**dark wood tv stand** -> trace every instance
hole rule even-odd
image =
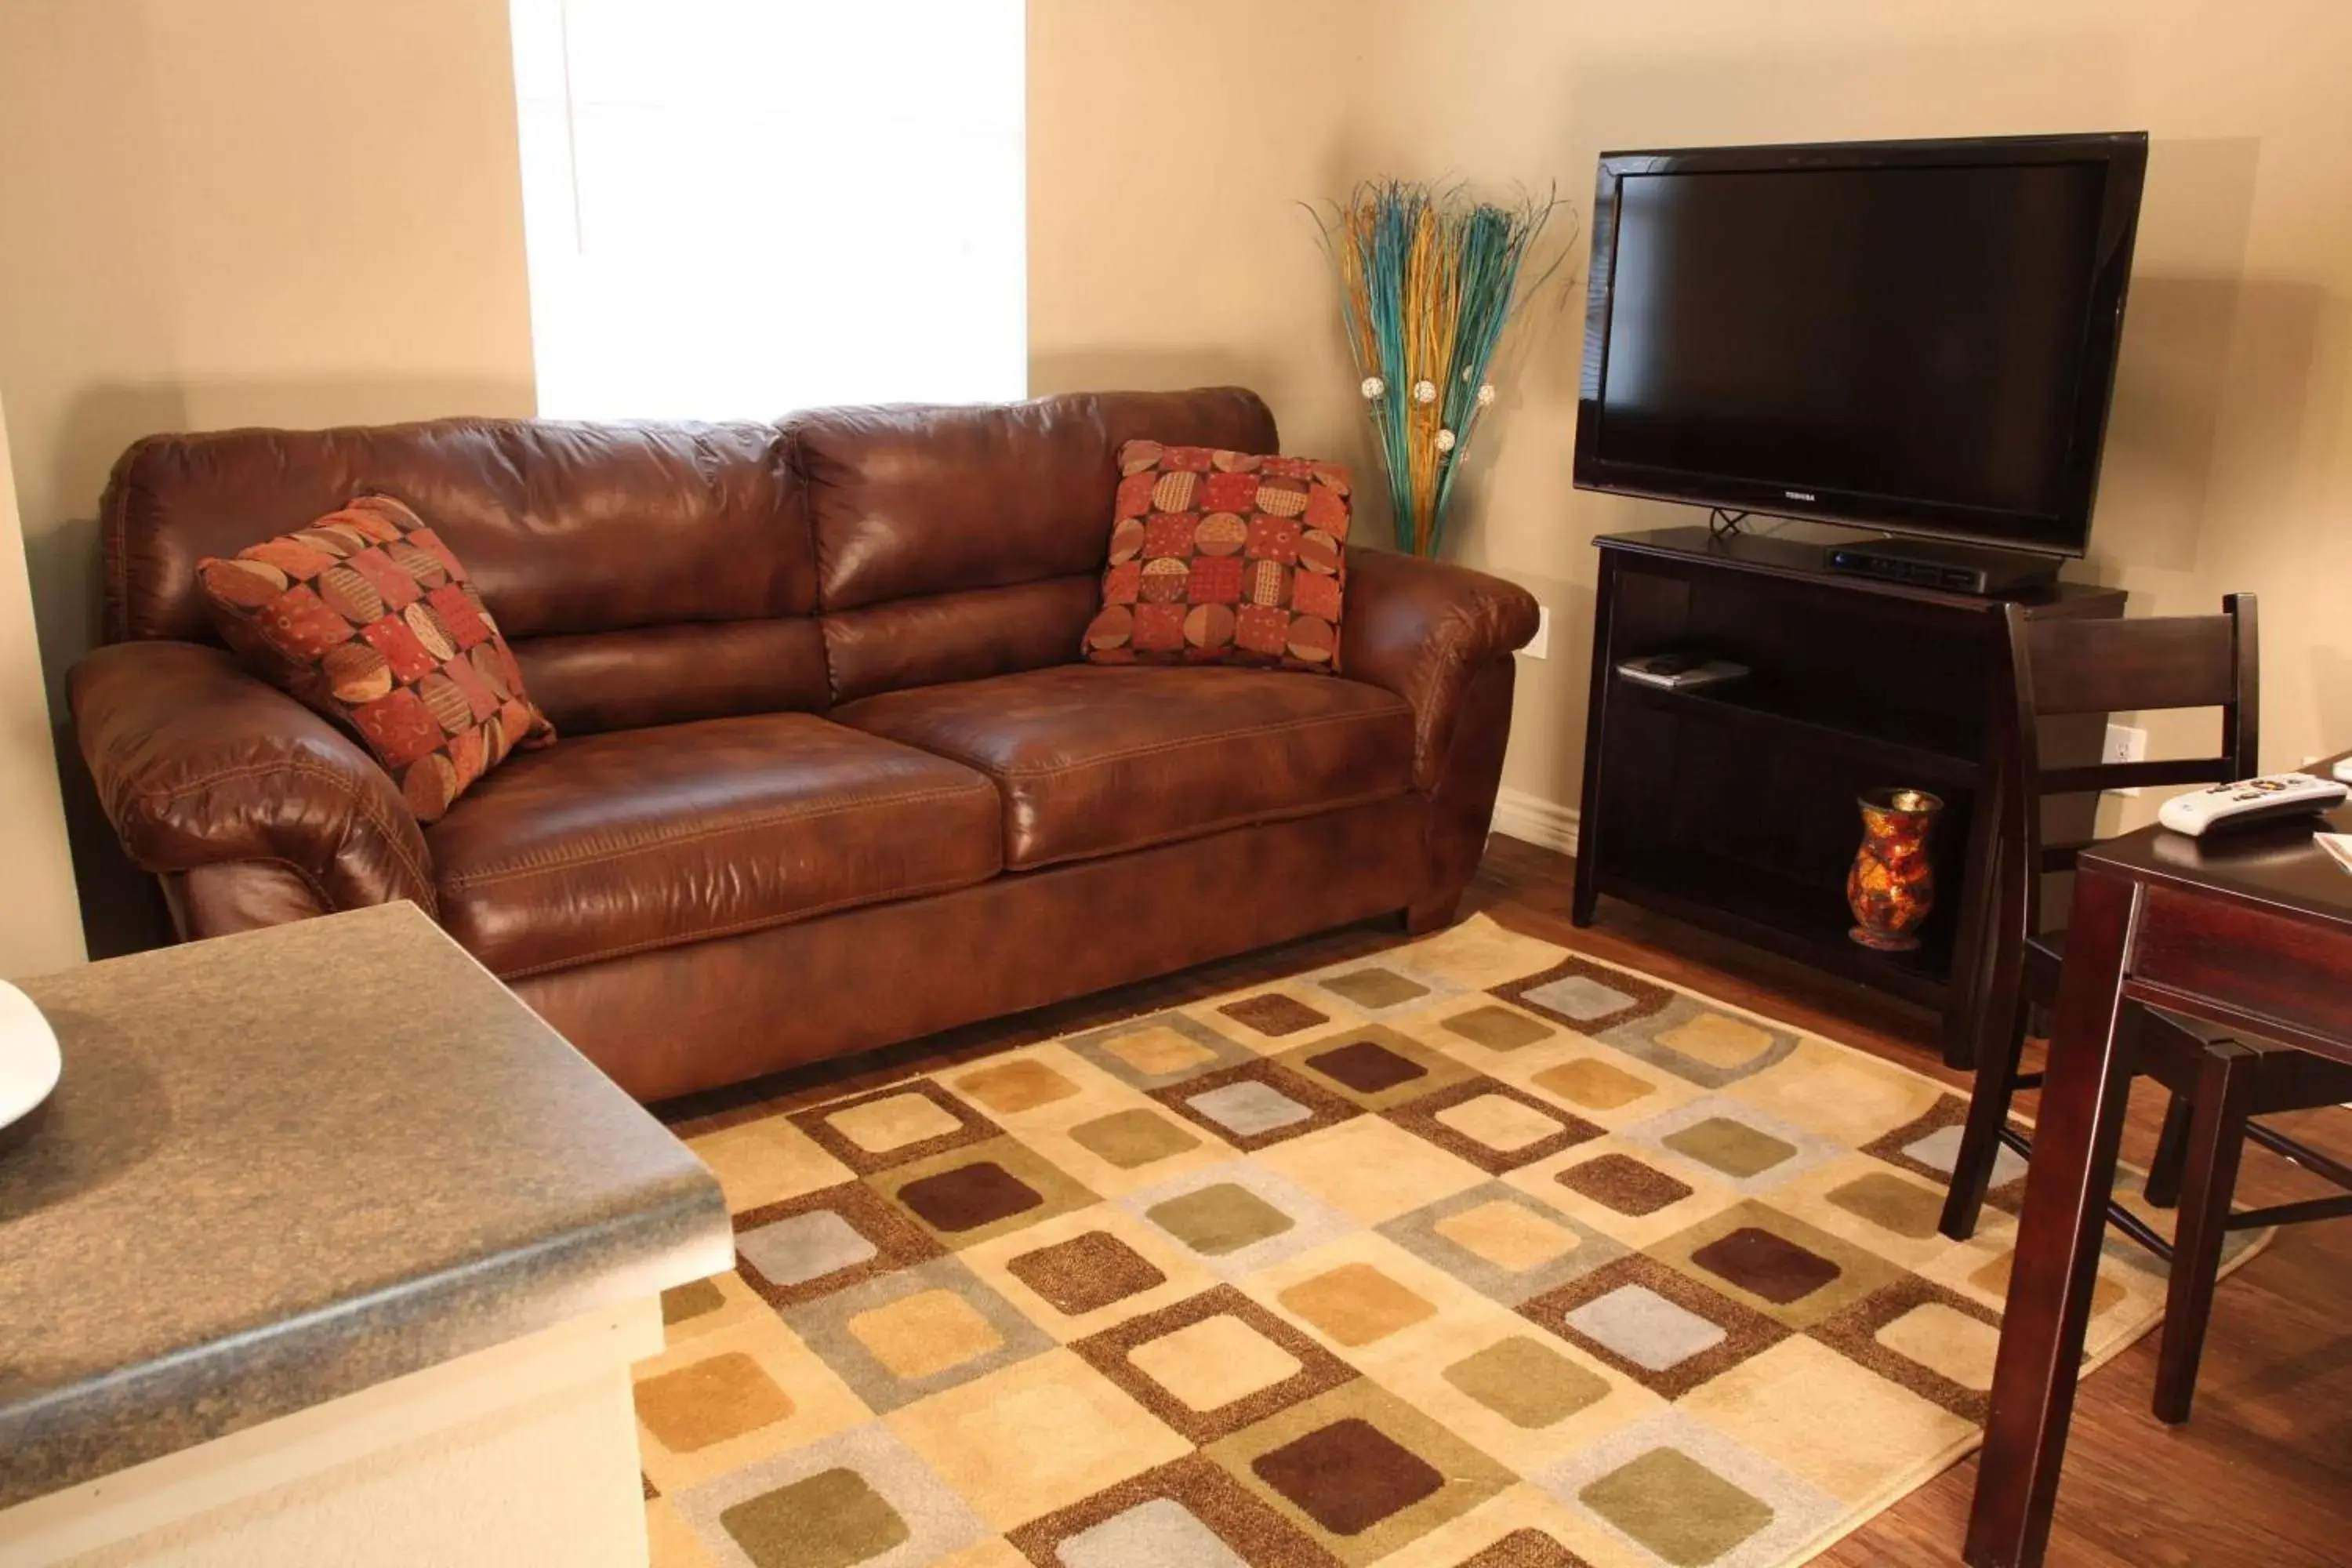
[[[1981,945],[1978,915],[1990,880],[2003,602],[1827,571],[1822,547],[1837,531],[1797,523],[1769,532],[1717,534],[1699,525],[1601,537],[1572,920],[1590,925],[1601,895],[1625,900],[1756,944],[1942,1013],[1946,1060],[1967,1067]],[[1853,943],[1843,884],[1861,837],[1856,795],[1890,784],[1927,788],[1948,803],[1935,839],[1939,894],[1916,952],[1888,956]],[[1688,647],[1749,666],[1744,680],[1695,691],[1666,691],[1622,679],[1614,667],[1641,655]],[[2016,595],[2033,616],[2110,617],[2123,614],[2123,590],[2063,582]],[[2043,752],[2095,762],[2105,726],[2095,714],[2042,739]],[[2087,837],[2095,798],[2074,802],[2083,819],[2051,830]]]

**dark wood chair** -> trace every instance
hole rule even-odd
[[[2242,779],[2257,773],[2258,673],[2253,596],[2230,596],[2219,616],[2031,621],[2013,605],[2005,613],[2013,700],[2006,725],[1989,911],[1992,953],[1979,1016],[1976,1086],[1940,1228],[1956,1240],[1972,1236],[2001,1146],[2030,1157],[2031,1142],[2008,1119],[2014,1091],[2040,1084],[2041,1075],[2019,1071],[2030,1006],[2055,1002],[2066,933],[2042,931],[2042,887],[2047,874],[2071,868],[2082,846],[2043,843],[2043,802],[2053,796],[2134,786],[2175,786]],[[2170,1242],[2120,1205],[2110,1205],[2108,1221],[2171,1266],[2154,1409],[2168,1424],[2187,1420],[2224,1236],[2228,1230],[2352,1215],[2352,1194],[2232,1215],[2231,1204],[2243,1143],[2249,1138],[2350,1190],[2352,1170],[2250,1118],[2352,1101],[2352,1068],[2135,1005],[2122,1023],[2135,1068],[2173,1091],[2145,1190],[2151,1204],[2180,1210]],[[2065,715],[2210,708],[2222,710],[2221,754],[2198,758],[2044,769],[2040,761],[2040,721]]]

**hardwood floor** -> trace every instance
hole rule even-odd
[[[2048,1561],[2061,1568],[2230,1568],[2237,1563],[2283,1568],[2352,1563],[2352,1221],[2293,1227],[2220,1287],[2192,1422],[2168,1429],[2149,1415],[2157,1339],[2151,1334],[2082,1385]],[[1517,931],[1643,969],[1948,1080],[1965,1091],[1967,1077],[1941,1068],[1932,1018],[1859,988],[1622,904],[1604,902],[1596,927],[1579,931],[1570,925],[1570,859],[1497,835],[1467,903]],[[1272,951],[657,1108],[681,1136],[824,1100],[905,1075],[1396,945],[1405,939],[1392,924],[1351,928]],[[1846,1568],[1956,1563],[1976,1470],[1972,1458],[1916,1490],[1816,1560]],[[2330,1194],[2334,1189],[2258,1148],[2247,1151],[2240,1201],[2263,1204]],[[2336,1110],[2276,1120],[2298,1137],[2341,1158],[2352,1158],[2352,1111]],[[2143,1083],[2133,1097],[2124,1155],[2144,1163],[2164,1106],[2159,1091]]]

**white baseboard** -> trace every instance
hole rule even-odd
[[[1498,791],[1491,826],[1495,831],[1571,856],[1576,852],[1579,826],[1579,811],[1507,785]]]

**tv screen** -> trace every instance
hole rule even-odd
[[[2145,136],[2136,134],[1605,153],[1601,163],[1577,448],[1578,485],[1721,507],[1813,518],[2077,554],[2085,548],[2145,162]]]

